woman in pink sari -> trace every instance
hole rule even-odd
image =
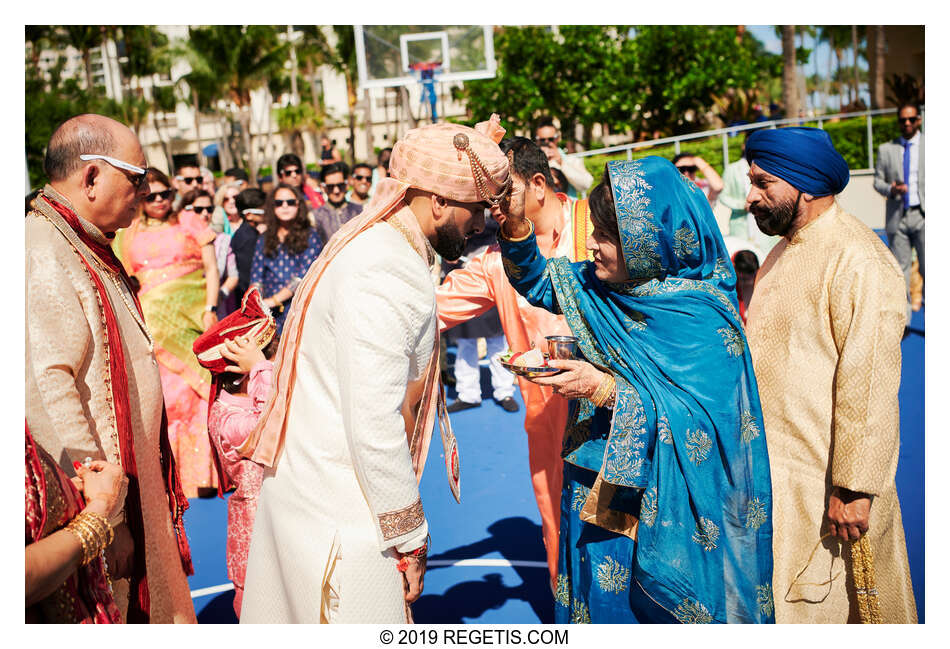
[[[174,193],[166,176],[158,170],[148,169],[150,193],[143,204],[143,211],[127,230],[118,232],[113,246],[128,271],[140,284],[139,296],[147,324],[155,342],[155,355],[158,362],[167,412],[169,437],[186,497],[213,495],[218,485],[207,432],[207,404],[210,387],[210,375],[198,363],[192,351],[192,344],[201,333],[217,321],[215,311],[218,299],[219,281],[213,245],[215,234],[208,225],[214,200],[206,191],[196,190],[184,195],[178,214],[172,213],[171,204]]]

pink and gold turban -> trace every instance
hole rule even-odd
[[[497,202],[510,188],[509,162],[493,138],[473,128],[454,124],[435,124],[411,130],[394,145],[390,162],[390,177],[414,187],[460,202]]]

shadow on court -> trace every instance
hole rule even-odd
[[[418,623],[462,624],[481,617],[486,611],[500,608],[511,599],[527,602],[541,623],[553,623],[553,600],[548,582],[548,570],[542,568],[513,565],[513,569],[522,582],[515,586],[506,586],[502,580],[502,575],[496,572],[481,575],[479,579],[460,582],[439,595],[423,595],[412,606],[414,619]],[[525,561],[544,561],[544,555],[539,556],[538,540],[541,535],[541,526],[523,517],[511,517],[497,521],[488,527],[489,536],[476,542],[431,555],[430,560],[456,561],[484,557],[497,553],[510,562]],[[448,566],[430,566],[426,572],[430,573]]]
[[[209,598],[209,600],[197,613],[197,620],[199,624],[203,623],[222,624],[234,624],[238,623],[233,607],[234,590],[230,590]]]

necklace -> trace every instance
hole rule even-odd
[[[412,236],[407,227],[396,218],[391,218],[385,221],[396,229],[404,238],[415,251],[422,256],[422,253],[418,250],[413,242]],[[423,236],[425,244],[425,258],[428,266],[432,266],[435,262],[436,252],[427,238]]]
[[[126,296],[126,290],[123,290],[124,283],[120,281],[118,274],[114,273],[95,253],[83,244],[76,233],[56,214],[62,225],[48,213],[41,209],[40,214],[63,234],[78,253],[83,256],[81,250],[89,250],[89,255],[111,280],[127,309],[146,336],[150,353],[154,351],[154,340],[144,321],[139,315],[138,310],[129,300]]]
[[[114,273],[94,254],[92,256],[99,266],[110,279],[120,296],[125,306],[136,322],[145,334],[148,340],[148,345],[150,353],[154,351],[154,340],[145,322],[140,316],[138,310],[126,295],[128,289],[120,279],[118,275]]]

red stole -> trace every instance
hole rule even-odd
[[[149,623],[150,604],[145,561],[145,535],[134,447],[125,358],[118,321],[103,283],[86,258],[80,254],[96,289],[105,319],[113,403],[121,461],[129,480],[125,509],[127,522],[135,545],[135,560],[130,581],[130,597],[127,623]],[[161,464],[173,527],[176,533],[182,566],[187,575],[194,574],[190,551],[183,524],[183,514],[189,505],[183,493],[168,436],[166,411],[163,406],[160,440]],[[76,234],[111,271],[119,275],[132,294],[140,317],[145,319],[130,279],[111,248],[93,239],[80,224],[78,217],[71,209],[44,194],[43,198],[60,214]]]

